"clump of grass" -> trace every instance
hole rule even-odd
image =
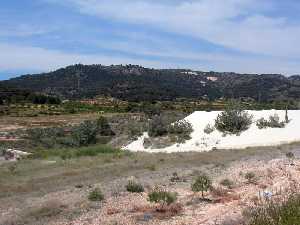
[[[104,200],[104,196],[100,188],[96,188],[94,189],[89,193],[88,198],[90,201],[100,201]]]
[[[244,213],[245,220],[247,220],[249,225],[293,225],[300,224],[300,194],[291,194],[287,199],[282,202],[274,201],[270,201],[266,203],[266,205],[261,206],[247,209]]]
[[[140,193],[144,192],[144,188],[142,184],[135,182],[137,181],[130,180],[126,186],[126,190],[129,192],[134,193]]]

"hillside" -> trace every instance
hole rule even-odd
[[[300,76],[293,76],[288,78],[282,75],[276,74],[267,74],[263,75],[253,74],[222,73],[193,71],[189,70],[169,69],[162,70],[145,68],[140,66],[132,65],[114,65],[110,66],[96,65],[83,65],[79,64],[56,70],[52,72],[32,75],[25,75],[5,81],[0,82],[0,85],[9,86],[49,94],[59,95],[64,98],[71,98],[75,99],[82,98],[93,97],[97,95],[105,95],[115,97],[123,100],[136,101],[171,100],[178,98],[199,99],[203,98],[216,99],[221,97],[232,98],[250,98],[260,101],[265,101],[295,99],[300,99]]]

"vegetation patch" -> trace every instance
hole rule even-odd
[[[126,153],[127,152],[116,149],[107,145],[97,145],[93,146],[76,148],[67,148],[61,149],[57,148],[51,149],[43,149],[37,150],[29,157],[34,158],[40,158],[45,159],[53,157],[59,157],[64,160],[81,157],[90,156],[96,156],[100,154],[106,154],[121,155]]]
[[[272,128],[284,128],[286,124],[287,121],[280,121],[280,119],[278,115],[276,114],[272,115],[271,115],[267,121],[265,118],[263,118],[259,119],[256,123],[256,125],[259,129]]]
[[[199,192],[201,192],[202,199],[204,199],[204,192],[208,191],[212,186],[212,182],[210,178],[207,175],[203,174],[201,175],[199,175],[191,186],[192,191],[196,193]]]
[[[100,188],[96,188],[94,189],[89,193],[88,198],[91,201],[102,201],[104,200],[104,196]]]
[[[251,208],[245,211],[244,215],[246,221],[248,221],[247,225],[293,225],[300,224],[300,194],[292,194],[285,200],[281,202],[277,201],[268,201],[265,205]]]
[[[163,136],[168,134],[168,122],[165,120],[164,120],[162,116],[156,116],[150,121],[149,126],[148,133],[150,137],[156,137]]]
[[[169,125],[168,129],[168,133],[177,137],[178,141],[179,142],[183,142],[183,141],[191,139],[191,136],[190,136],[193,131],[193,128],[191,123],[186,120],[181,120],[179,121],[178,121]]]
[[[142,184],[135,182],[137,181],[130,180],[126,186],[126,190],[129,192],[134,193],[140,193],[144,192],[144,188]]]
[[[235,183],[231,180],[227,178],[226,178],[222,180],[221,179],[220,184],[223,186],[231,189],[232,187],[233,189],[234,184]]]
[[[249,182],[247,183],[256,184],[258,180],[258,178],[254,172],[247,172],[245,175],[245,179]]]
[[[88,120],[84,121],[78,125],[67,127],[58,127],[42,128],[38,128],[28,129],[26,133],[26,138],[30,140],[33,144],[47,148],[60,147],[75,147],[86,146],[97,143],[100,137],[114,136],[114,134],[106,118],[101,116],[97,120],[93,121]]]
[[[152,203],[156,203],[160,204],[161,207],[159,208],[162,208],[167,205],[169,205],[175,202],[176,202],[177,198],[177,193],[173,192],[170,192],[165,190],[161,188],[155,188],[155,189],[151,191],[148,195],[148,201]]]
[[[254,117],[247,112],[241,109],[240,105],[234,103],[230,105],[223,112],[218,115],[215,121],[215,125],[216,129],[225,134],[239,134],[244,131],[245,131],[249,128],[252,123],[252,118]]]
[[[211,125],[212,124],[207,124],[205,128],[204,129],[204,133],[206,134],[210,134],[215,131],[215,126]]]

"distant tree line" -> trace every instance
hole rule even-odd
[[[0,105],[18,103],[22,103],[43,104],[59,104],[61,103],[61,99],[59,97],[42,94],[38,93],[34,93],[29,91],[6,88],[1,88],[0,86]]]

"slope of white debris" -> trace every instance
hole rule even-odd
[[[165,152],[169,153],[176,152],[184,152],[195,151],[199,152],[204,151],[209,151],[213,149],[236,149],[259,146],[272,146],[300,141],[300,110],[292,110],[288,111],[288,116],[291,121],[287,124],[285,128],[274,128],[258,129],[255,123],[255,121],[263,117],[266,119],[271,115],[277,114],[281,120],[285,119],[285,110],[264,110],[262,111],[247,111],[254,116],[253,117],[254,122],[248,130],[241,133],[239,136],[235,135],[229,135],[225,136],[220,132],[216,130],[210,134],[204,134],[204,128],[209,124],[213,125],[217,115],[221,112],[217,111],[212,112],[198,111],[184,118],[192,124],[194,130],[191,135],[191,139],[182,144],[177,144],[164,148],[160,149],[144,148],[143,143],[144,143],[144,139],[148,137],[147,133],[143,133],[145,134],[137,140],[122,148],[131,151],[160,152]]]

